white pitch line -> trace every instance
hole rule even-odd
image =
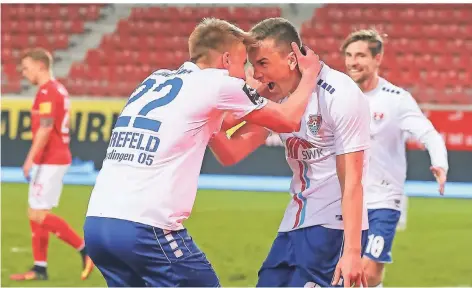
[[[16,253],[24,253],[29,252],[29,249],[28,248],[20,247],[12,247],[11,250],[11,252]]]

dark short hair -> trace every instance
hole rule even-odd
[[[302,43],[302,42],[299,34],[296,29],[294,25],[286,19],[278,17],[276,18],[269,18],[262,21],[255,25],[250,31],[250,32],[257,40],[261,41],[267,39],[273,39],[278,47],[284,48],[288,51],[292,51],[291,48],[291,43],[293,42],[297,43],[300,48]]]

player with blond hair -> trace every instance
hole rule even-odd
[[[385,263],[392,263],[391,251],[397,225],[399,221],[404,198],[404,186],[406,175],[405,135],[410,135],[422,142],[429,152],[432,164],[431,169],[439,185],[439,193],[443,195],[448,167],[447,152],[443,139],[430,122],[423,114],[410,93],[379,76],[378,72],[382,61],[384,49],[384,40],[375,29],[366,29],[353,32],[347,37],[342,45],[341,50],[345,58],[345,65],[348,74],[358,85],[367,97],[370,105],[371,121],[370,129],[371,139],[371,151],[369,161],[369,168],[365,182],[366,196],[369,219],[369,229],[368,242],[363,259],[369,287],[382,287],[384,268]]]
[[[319,71],[318,57],[310,50],[305,57],[295,45],[294,48],[302,78],[290,101],[280,104],[268,101],[246,84],[244,66],[247,61],[246,46],[256,45],[256,41],[247,33],[225,21],[217,19],[206,19],[195,28],[189,38],[189,48],[190,60],[176,70],[158,70],[146,78],[132,94],[117,121],[112,133],[106,156],[91,196],[84,228],[87,248],[94,262],[110,286],[219,286],[219,281],[212,267],[203,253],[196,245],[182,224],[190,216],[196,195],[198,178],[206,147],[212,135],[219,131],[226,111],[238,118],[281,132],[297,131],[300,126],[300,120],[315,84],[311,80]]]
[[[93,264],[86,251],[84,241],[63,218],[51,212],[52,208],[58,206],[63,184],[63,178],[69,168],[72,159],[69,147],[70,138],[69,133],[69,115],[70,103],[67,91],[64,86],[55,79],[52,72],[53,58],[47,50],[40,48],[35,48],[25,52],[21,59],[21,68],[23,76],[34,85],[39,87],[31,110],[33,142],[22,168],[24,175],[29,181],[28,201],[29,205],[28,212],[32,234],[32,247],[34,262],[33,268],[24,273],[11,275],[11,279],[16,281],[35,280],[47,280],[47,257],[49,238],[49,233],[53,233],[60,239],[71,246],[79,252],[83,263],[83,269],[81,275],[82,280],[87,279],[93,268]]]

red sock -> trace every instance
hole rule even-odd
[[[83,239],[73,230],[65,220],[58,216],[51,213],[48,213],[44,219],[42,224],[44,228],[53,233],[56,234],[57,237],[73,247],[78,250],[83,247],[84,243]]]
[[[36,264],[40,263],[44,266],[47,262],[48,243],[49,237],[49,232],[38,223],[30,220],[30,224],[32,232],[32,245],[33,257]]]

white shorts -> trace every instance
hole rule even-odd
[[[46,209],[48,210],[58,206],[59,201],[63,185],[63,179],[70,165],[59,165],[43,164],[41,165],[33,165],[31,172],[31,179],[29,187],[29,198],[28,196],[29,207],[33,209]]]

